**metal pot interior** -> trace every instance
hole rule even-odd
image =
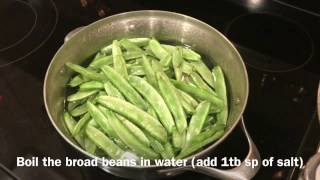
[[[221,66],[225,73],[229,96],[229,108],[230,112],[226,132],[222,138],[204,150],[196,154],[198,156],[204,155],[211,150],[226,138],[237,124],[246,104],[248,93],[248,82],[246,70],[242,60],[239,54],[230,42],[219,32],[208,25],[200,21],[190,17],[175,13],[160,11],[135,11],[112,16],[106,18],[96,22],[84,28],[61,47],[54,57],[47,71],[44,87],[44,97],[47,111],[54,126],[64,139],[77,149],[86,155],[93,157],[77,146],[75,142],[67,131],[63,122],[64,101],[66,94],[66,84],[73,74],[73,73],[64,66],[65,62],[72,62],[78,64],[84,64],[87,59],[91,57],[102,47],[111,43],[113,39],[136,37],[154,37],[161,41],[170,42],[176,44],[184,44],[189,46],[201,54],[210,68],[217,64]]]

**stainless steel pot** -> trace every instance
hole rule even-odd
[[[189,45],[203,55],[209,66],[219,64],[225,72],[229,97],[230,112],[227,125],[226,132],[222,138],[201,151],[188,158],[189,164],[192,158],[201,158],[209,155],[211,151],[217,147],[222,141],[226,139],[239,122],[249,143],[249,151],[246,159],[256,159],[260,162],[260,156],[244,125],[242,118],[242,114],[246,105],[248,94],[248,79],[246,69],[240,55],[232,44],[223,35],[213,28],[206,24],[196,19],[184,15],[171,12],[159,11],[148,11],[139,11],[123,13],[105,18],[87,26],[81,29],[65,42],[58,51],[51,62],[47,71],[44,84],[44,100],[46,105],[46,109],[53,125],[61,136],[72,146],[89,158],[95,158],[77,146],[75,142],[65,128],[62,118],[66,93],[66,84],[73,73],[64,67],[65,62],[72,62],[77,64],[81,64],[105,45],[111,43],[113,39],[136,37],[155,37],[161,41],[167,41]],[[255,175],[260,166],[254,168],[246,167],[243,162],[241,166],[228,170],[221,170],[210,167],[198,167],[194,169],[190,165],[184,167],[174,168],[168,168],[155,166],[145,167],[138,166],[134,167],[100,167],[104,170],[114,175],[134,179],[154,179],[166,176],[172,176],[187,171],[194,171],[202,173],[222,179],[250,179]]]

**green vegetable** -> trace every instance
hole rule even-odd
[[[144,145],[149,146],[150,146],[150,144],[149,140],[141,129],[136,126],[136,125],[125,119],[123,120],[122,121],[122,122],[136,138],[137,139],[141,141]]]
[[[175,148],[182,149],[180,148],[184,147],[186,139],[186,131],[184,131],[181,133],[179,133],[175,128],[173,131],[172,137],[172,141]]]
[[[189,104],[194,108],[195,108],[197,107],[199,103],[191,96],[183,91],[179,89],[178,88],[178,92],[181,96],[183,100],[184,99],[185,102]]]
[[[119,42],[116,40],[114,40],[112,44],[112,50],[113,62],[113,66],[116,72],[117,72],[126,79],[128,78],[128,74],[125,61],[122,54],[121,48],[119,46]]]
[[[73,130],[77,123],[68,112],[66,112],[63,114],[63,118],[66,126],[70,134],[72,134]],[[76,141],[79,145],[83,147],[84,145],[84,140],[83,135],[77,134],[79,135],[75,135],[74,137]]]
[[[98,90],[89,90],[85,91],[79,91],[73,94],[68,96],[67,99],[67,101],[77,101],[88,97],[98,92]]]
[[[109,82],[105,82],[104,84],[104,88],[107,94],[107,95],[115,97],[122,99],[124,99],[124,98],[120,91],[116,88],[108,81]]]
[[[90,59],[87,66],[81,66],[69,62],[64,65],[76,73],[67,84],[67,95],[65,103],[65,111],[63,115],[64,125],[78,144],[87,152],[99,157],[107,157],[115,159],[134,159],[139,160],[138,156],[151,159],[161,158],[166,159],[187,157],[197,151],[221,137],[224,133],[228,117],[228,103],[226,87],[223,71],[216,65],[211,71],[202,60],[200,54],[187,47],[162,44],[157,39],[141,38],[113,40],[111,44],[104,47]]]
[[[125,101],[118,98],[113,97],[109,96],[101,96],[99,97],[98,98],[98,102],[102,105],[106,107],[115,112],[116,112],[125,117],[132,122],[147,132],[152,136],[158,140],[162,142],[166,142],[167,140],[167,134],[164,128],[159,121],[138,107]]]
[[[192,144],[186,148],[182,150],[178,156],[176,156],[176,159],[180,159],[184,158],[193,153],[197,151],[207,145],[215,141],[221,137],[223,136],[224,132],[223,130],[220,130],[215,133],[215,134],[201,142],[193,144]]]
[[[112,127],[111,126],[112,123],[110,119],[106,118],[106,117],[103,112],[105,112],[98,109],[98,108],[89,101],[87,103],[87,107],[89,112],[91,116],[105,133],[111,137],[117,137],[117,136],[114,131]]]
[[[133,76],[129,76],[129,83],[144,97],[153,108],[157,114],[162,124],[170,134],[172,133],[172,129],[175,125],[175,123],[167,106],[165,102],[161,96],[148,82],[141,78]]]
[[[164,146],[165,151],[167,155],[165,156],[168,156],[164,159],[170,159],[174,157],[175,155],[174,150],[173,152],[173,148],[171,144],[172,143],[167,142]]]
[[[114,159],[122,159],[124,154],[124,151],[118,146],[110,139],[106,136],[99,130],[92,126],[87,126],[86,129],[86,135],[100,148],[109,156]]]
[[[73,135],[74,136],[78,134],[86,125],[91,119],[91,117],[89,113],[86,113],[77,123],[74,128],[72,133]]]
[[[219,98],[220,97],[222,99],[224,106],[224,107],[221,111],[217,113],[217,122],[219,123],[226,124],[228,116],[228,104],[226,86],[225,81],[222,69],[221,70],[220,66],[217,66],[213,68],[212,73],[215,78],[215,82],[216,92]]]
[[[191,61],[201,61],[201,56],[199,54],[192,50],[188,48],[182,48],[182,54],[183,58],[184,58]]]
[[[147,80],[153,87],[157,88],[157,80],[155,75],[155,71],[152,68],[151,63],[150,65],[150,61],[144,54],[142,57],[142,65],[143,65]]]
[[[182,76],[182,71],[181,67],[183,63],[183,58],[182,60],[181,52],[180,48],[173,51],[172,60],[173,67],[175,74],[175,78],[179,81],[181,80]]]
[[[96,150],[97,150],[97,146],[96,145],[91,139],[87,138],[85,138],[84,141],[84,149],[91,154],[95,154]]]
[[[161,64],[165,67],[167,67],[171,64],[172,60],[172,56],[170,55],[167,56],[160,60],[160,64]]]
[[[139,51],[127,51],[123,53],[123,56],[126,61],[128,61],[134,59],[141,58],[143,54],[144,53],[142,53]]]
[[[190,75],[194,70],[193,66],[189,63],[185,61],[184,61],[181,66],[181,71],[185,74]]]
[[[78,75],[74,77],[73,77],[68,84],[70,87],[74,87],[78,86],[86,81],[80,76],[82,75]]]
[[[158,84],[161,94],[173,116],[178,130],[180,133],[184,131],[187,127],[187,123],[186,118],[181,102],[181,100],[178,95],[177,92],[176,88],[171,84],[169,79],[168,78],[164,73],[158,72],[156,74],[158,80]]]
[[[132,103],[136,105],[140,108],[144,110],[148,109],[147,108],[146,104],[142,98],[128,82],[125,78],[124,78],[118,73],[110,67],[106,66],[103,66],[102,69],[105,75],[118,90]]]
[[[223,101],[215,95],[210,92],[207,91],[196,87],[194,87],[190,85],[175,80],[171,80],[171,81],[175,86],[176,87],[188,93],[193,96],[202,100],[207,100],[212,103],[212,106],[216,109],[220,110],[225,107],[224,106]]]
[[[129,41],[138,46],[141,47],[148,45],[148,44],[150,40],[150,38],[132,38],[127,40],[129,40]]]
[[[170,55],[160,44],[157,40],[153,39],[152,38],[149,42],[149,46],[151,50],[156,57],[161,60],[165,58]]]
[[[104,88],[103,83],[102,83],[98,81],[88,81],[90,82],[86,82],[80,85],[80,90],[84,90],[82,91],[89,90],[102,89]]]
[[[132,75],[141,76],[145,75],[145,71],[143,66],[139,65],[132,65],[128,67],[128,71],[129,75]]]
[[[215,88],[214,85],[214,79],[212,75],[210,70],[208,68],[204,63],[200,61],[201,62],[193,62],[193,65],[196,70],[205,81],[207,83],[213,88]]]
[[[132,51],[141,52],[142,54],[142,49],[138,46],[135,44],[131,42],[127,39],[122,39],[120,42],[121,46],[122,46],[128,51]]]
[[[67,106],[67,110],[70,111],[71,111],[79,105],[83,104],[85,102],[86,98],[84,99],[83,99],[76,101],[68,102]]]
[[[104,56],[97,59],[90,63],[89,67],[94,68],[98,68],[102,66],[103,65],[109,65],[113,64],[113,58],[110,54],[109,56]]]
[[[147,158],[154,159],[158,158],[158,154],[154,152],[154,151],[137,139],[135,135],[124,125],[122,123],[114,114],[112,111],[108,110],[107,110],[106,114],[108,119],[109,119],[112,121],[111,125],[114,130],[123,142],[134,151],[134,152]]]
[[[224,130],[225,126],[226,125],[216,123],[216,124],[208,126],[206,130],[202,132],[198,135],[192,138],[194,139],[191,140],[191,144],[195,144],[205,141],[206,139],[211,137],[212,136],[218,131]]]
[[[206,90],[216,95],[216,93],[207,85],[198,73],[194,72],[190,74],[190,76],[193,81],[197,86],[198,87],[202,89]]]
[[[97,73],[91,70],[87,69],[75,64],[67,62],[66,65],[67,67],[76,72],[82,75],[82,76],[92,80],[103,81],[105,78],[104,79],[103,75]]]
[[[210,108],[210,102],[206,101],[202,101],[198,106],[190,121],[186,136],[186,141],[188,145],[192,139],[200,133],[203,127],[203,125],[208,115]]]

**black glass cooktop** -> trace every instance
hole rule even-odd
[[[16,168],[16,156],[30,157],[35,156],[50,156],[54,158],[75,157],[81,157],[78,153],[65,143],[52,126],[45,111],[42,95],[43,81],[46,69],[55,52],[63,43],[64,36],[74,28],[86,25],[99,19],[118,13],[132,10],[155,9],[179,12],[199,19],[215,27],[229,38],[235,45],[241,54],[246,64],[249,76],[250,86],[249,101],[244,116],[247,127],[261,154],[262,159],[272,156],[276,158],[288,158],[292,156],[302,156],[305,162],[316,151],[320,135],[318,120],[316,114],[316,99],[320,73],[320,35],[320,18],[318,12],[313,10],[316,1],[307,1],[302,8],[297,8],[300,2],[296,1],[289,6],[277,1],[254,0],[244,1],[227,0],[215,1],[208,3],[197,1],[171,1],[157,0],[153,1],[139,0],[45,0],[2,0],[0,4],[0,27],[6,27],[0,29],[0,113],[1,117],[0,134],[0,179],[25,179],[70,180],[121,179],[94,168]],[[245,157],[248,148],[240,128],[237,128],[225,142],[219,146],[212,156],[237,156],[241,158]],[[296,179],[300,169],[275,167],[261,168],[255,179]],[[171,179],[210,179],[208,176],[187,172]],[[308,14],[305,10],[313,12]]]

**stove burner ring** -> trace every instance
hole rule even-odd
[[[1,1],[0,12],[0,19],[2,19],[2,24],[7,25],[7,29],[2,29],[0,36],[0,68],[22,60],[40,48],[51,36],[56,28],[58,20],[58,12],[57,8],[55,4],[52,0],[47,1],[35,0],[31,1],[25,0],[5,0]],[[11,8],[18,8],[20,9],[19,13],[12,14]]]
[[[239,16],[232,20],[225,30],[226,36],[235,44],[247,65],[256,69],[269,72],[286,72],[296,70],[303,67],[313,58],[314,48],[313,40],[303,26],[292,20],[282,16],[273,14],[261,13],[254,13],[252,14],[246,14]]]
[[[28,31],[24,33],[24,35],[20,38],[7,45],[3,46],[5,47],[0,47],[0,52],[4,51],[15,46],[20,43],[30,35],[36,26],[38,16],[37,18],[37,16],[36,9],[35,11],[34,7],[27,3],[27,2],[19,0],[14,0],[17,2],[21,5],[24,5],[21,7],[28,8],[33,14],[34,18],[31,20],[33,20],[32,25],[29,29],[28,27]]]

